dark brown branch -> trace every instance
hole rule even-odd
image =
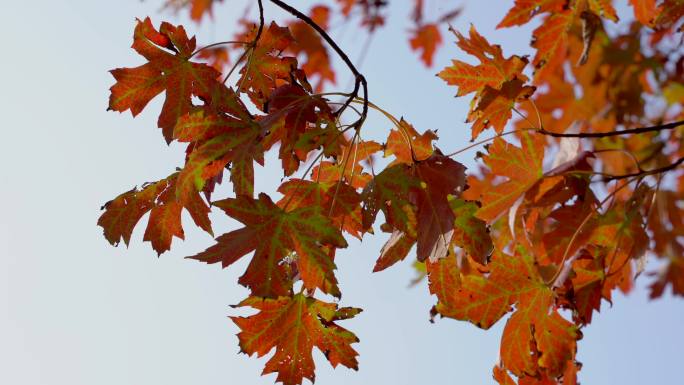
[[[611,181],[630,178],[635,177],[644,177],[644,176],[661,174],[675,169],[684,162],[684,157],[681,157],[671,164],[667,166],[662,167],[650,170],[646,170],[627,174],[607,176],[601,180],[605,182]]]
[[[265,24],[264,17],[264,12],[262,0],[258,0],[259,14],[260,21],[258,22],[260,23],[253,43],[252,43],[254,47],[255,47],[259,40],[263,31],[264,25]]]
[[[250,52],[255,48],[262,34],[265,22],[264,19],[264,12],[262,0],[258,0],[259,14],[260,21],[258,29],[255,37],[253,41],[249,43],[249,47],[243,51],[243,52],[226,76],[225,76],[222,83],[225,83],[245,57]],[[240,88],[241,83],[238,87],[238,93]],[[249,64],[249,58],[248,60],[247,67]],[[209,48],[205,47],[203,48]]]
[[[678,121],[666,124],[644,127],[623,130],[598,133],[556,133],[548,131],[542,128],[536,131],[542,134],[554,137],[577,138],[597,138],[608,137],[631,134],[638,134],[657,131],[670,130],[684,125],[684,120]]]
[[[345,102],[334,114],[338,116],[343,112],[358,95],[360,87],[363,87],[363,106],[362,113],[358,120],[352,124],[357,131],[365,120],[368,110],[368,99],[367,82],[365,78],[354,65],[348,56],[328,34],[325,30],[318,25],[310,18],[295,8],[280,0],[270,0],[271,2],[304,22],[316,31],[331,47],[340,57],[351,71],[355,77],[355,85],[353,91]]]

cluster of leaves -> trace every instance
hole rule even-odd
[[[475,93],[467,118],[474,141],[491,126],[496,134],[476,144],[486,143],[479,172],[467,174],[463,165],[435,147],[436,133],[419,131],[402,118],[398,119],[358,95],[366,81],[327,33],[331,8],[316,4],[307,16],[279,0],[270,1],[298,18],[284,26],[265,22],[261,0],[258,23],[241,20],[244,30],[231,43],[242,54],[227,72],[228,55],[222,44],[199,49],[183,28],[164,22],[157,30],[149,18],[136,23],[132,48],[148,61],[139,67],[114,69],[109,109],[138,115],[159,93],[166,93],[158,124],[167,142],[187,143],[185,165],[167,178],[127,191],[106,204],[98,222],[111,244],[129,243],[134,227],[147,212],[151,213],[144,236],[160,254],[170,249],[173,237],[184,238],[181,213],[186,208],[197,226],[213,235],[208,213],[215,206],[244,226],[216,237],[216,244],[190,258],[227,267],[250,254],[248,268],[238,281],[250,290],[250,296],[238,305],[258,310],[253,316],[235,318],[242,352],[262,356],[276,349],[263,370],[287,385],[299,384],[306,378],[314,381],[313,347],[319,348],[331,364],[357,369],[356,337],[337,323],[361,312],[316,297],[342,297],[335,274],[336,251],[347,246],[345,235],[360,238],[377,227],[390,234],[373,270],[379,272],[407,258],[415,245],[417,262],[424,266],[430,292],[438,298],[431,315],[468,321],[485,330],[508,314],[494,377],[500,384],[575,384],[581,365],[574,359],[581,330],[617,289],[628,293],[649,254],[663,259],[663,268],[651,286],[651,297],[659,297],[669,285],[677,295],[684,295],[684,174],[678,166],[684,162],[682,116],[684,59],[678,49],[684,5],[680,0],[632,0],[635,18],[622,32],[607,32],[619,17],[610,0],[517,0],[497,27],[506,28],[542,19],[533,34],[534,57],[505,56],[501,47],[490,43],[472,26],[467,36],[454,31],[458,48],[477,59],[476,65],[457,60],[438,74],[448,85],[457,86],[457,97]],[[441,38],[437,25],[458,14],[452,11],[430,23],[423,21],[423,0],[415,0],[413,20],[417,24],[409,43],[429,66]],[[279,200],[254,191],[254,162],[263,165],[265,152],[277,149],[284,175]],[[346,19],[356,12],[370,31],[382,25],[384,1],[340,0],[338,12]],[[384,143],[363,140],[361,134],[368,106],[381,112],[394,124]],[[331,55],[340,54],[357,78],[353,93],[320,93],[336,82]],[[213,8],[211,0],[169,1],[175,7],[191,6],[191,16],[198,21]],[[217,200],[211,198],[227,172],[235,197]],[[226,85],[232,73],[239,68],[235,88]],[[389,158],[385,167],[378,170],[374,157]],[[345,103],[330,102],[328,95],[345,95]],[[360,114],[352,124],[342,123],[350,112]]]

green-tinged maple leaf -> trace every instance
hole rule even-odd
[[[372,177],[364,168],[361,164],[363,162],[372,164],[374,155],[383,149],[382,145],[373,141],[357,141],[352,143],[348,143],[342,146],[342,154],[334,161],[323,161],[312,169],[312,178],[324,183],[335,183],[340,180],[344,180],[354,188],[356,189],[365,187]]]
[[[291,277],[288,271],[287,260],[291,258],[300,275],[305,287],[311,290],[318,288],[322,291],[339,297],[340,294],[334,274],[335,265],[331,254],[335,247],[342,248],[348,245],[332,222],[321,213],[321,207],[308,206],[286,211],[274,204],[268,196],[262,193],[257,200],[244,196],[217,201],[214,205],[225,211],[231,217],[243,223],[246,227],[226,234],[217,238],[217,244],[203,252],[189,258],[211,263],[222,262],[224,268],[251,251],[255,251],[245,274],[238,281],[251,289],[252,295],[264,297],[276,297],[290,294],[292,285]]]
[[[238,129],[252,126],[252,128],[259,129],[258,125],[254,122],[247,122],[228,115],[220,114],[215,114],[205,109],[198,109],[179,119],[174,129],[174,138],[181,142],[203,142],[211,139],[219,135],[233,133]]]
[[[409,200],[409,194],[410,190],[419,186],[419,181],[411,174],[411,169],[408,165],[398,164],[387,168],[377,175],[367,184],[362,193],[363,209],[363,223],[364,229],[369,229],[375,221],[378,212],[382,209],[387,223],[411,236],[416,237],[415,222],[415,208]]]
[[[274,299],[266,299],[250,297],[240,303],[240,307],[248,306],[260,310],[257,314],[247,317],[230,317],[241,330],[238,335],[241,351],[250,355],[255,354],[260,357],[265,355],[275,348],[275,353],[266,364],[263,374],[277,373],[277,380],[285,385],[299,385],[305,377],[313,382],[315,378],[314,370],[315,366],[312,353],[314,347],[318,348],[326,357],[333,367],[340,364],[356,370],[358,366],[357,358],[358,354],[351,345],[359,340],[354,334],[338,325],[335,321],[352,318],[362,310],[354,308],[338,308],[336,304],[328,303],[300,294],[290,297],[281,297]]]
[[[485,128],[493,127],[498,134],[502,133],[507,123],[511,119],[513,109],[518,102],[528,99],[535,92],[535,87],[524,85],[523,81],[516,78],[502,84],[501,89],[496,89],[486,86],[474,101],[474,106],[469,113],[467,118],[467,122],[473,122],[472,131],[472,139],[476,139]]]
[[[421,59],[426,66],[431,67],[434,55],[437,48],[442,42],[441,34],[436,24],[425,24],[412,31],[412,36],[409,41],[413,51],[421,51]]]
[[[392,155],[397,159],[391,164],[402,163],[411,164],[417,161],[421,161],[427,159],[434,152],[433,141],[438,139],[437,135],[432,131],[428,130],[421,134],[409,123],[402,118],[397,129],[392,129],[388,137],[385,147],[384,156],[387,157]]]
[[[453,293],[457,291],[461,284],[461,273],[458,265],[458,261],[455,255],[450,255],[433,262],[428,260],[425,265],[427,274],[430,293],[436,296],[439,302],[447,302],[452,297]]]
[[[497,28],[502,28],[525,24],[531,20],[535,16],[541,13],[550,12],[561,12],[567,4],[567,0],[515,0],[514,6],[512,7],[497,26]]]
[[[485,164],[489,166],[493,174],[508,178],[508,180],[482,192],[481,200],[482,206],[476,213],[476,217],[491,223],[513,206],[515,202],[543,176],[542,166],[545,138],[541,135],[523,132],[521,136],[522,147],[515,146],[497,137],[488,149],[488,153],[484,158]]]
[[[178,174],[176,173],[167,178],[153,183],[146,184],[141,190],[135,189],[125,192],[103,206],[104,212],[99,218],[98,223],[104,230],[105,237],[111,244],[117,245],[122,239],[127,246],[135,226],[146,213],[151,211],[150,219],[144,234],[144,240],[151,242],[154,249],[160,254],[170,249],[173,236],[183,239],[184,235],[181,223],[181,214],[182,208],[186,208],[190,213],[195,223],[207,232],[212,233],[211,226],[208,216],[209,208],[196,191],[183,202],[176,200],[177,180]]]
[[[495,252],[489,265],[491,272],[486,276],[475,273],[462,277],[460,287],[442,296],[435,309],[440,315],[471,322],[482,328],[487,329],[500,319],[515,306],[515,310],[504,328],[500,353],[503,366],[518,376],[528,375],[533,376],[542,371],[553,377],[561,375],[568,360],[574,357],[576,341],[580,336],[577,327],[562,317],[555,308],[553,291],[545,282],[537,270],[533,257],[524,253],[519,253],[513,256]]]
[[[527,82],[527,77],[521,72],[527,63],[527,59],[515,55],[508,58],[504,58],[500,45],[492,45],[471,26],[469,38],[465,37],[456,31],[457,45],[464,51],[478,58],[480,62],[476,67],[458,60],[453,60],[452,66],[446,68],[437,75],[451,85],[456,85],[458,88],[457,97],[473,92],[482,90],[486,85],[497,90],[506,82],[516,78]]]
[[[455,217],[454,226],[454,231],[451,242],[461,248],[471,257],[480,264],[485,264],[492,250],[493,246],[489,231],[485,222],[475,216],[478,209],[477,203],[466,201],[460,199],[451,199],[449,203]]]
[[[268,28],[265,27],[256,46],[251,52],[249,61],[240,71],[241,77],[238,82],[257,107],[264,110],[273,90],[279,86],[289,82],[291,75],[297,68],[297,60],[293,57],[284,57],[280,54],[293,43],[293,38],[287,27],[280,27],[273,21]],[[253,41],[256,36],[256,27],[244,36],[240,36],[239,40],[246,41]]]
[[[411,166],[401,164],[388,167],[368,184],[363,194],[364,208],[364,225],[367,229],[374,221],[379,210],[383,211],[387,225],[405,234],[408,239],[397,238],[404,235],[394,233],[381,253],[379,269],[387,267],[406,255],[401,256],[408,247],[411,239],[417,242],[417,257],[420,262],[428,258],[435,261],[446,256],[454,231],[454,214],[449,205],[449,197],[459,196],[465,185],[465,166],[443,155],[437,151],[432,156]],[[402,239],[398,250],[393,244],[400,239]]]
[[[255,158],[261,161],[263,151],[259,151],[260,146],[258,140],[261,135],[261,129],[256,125],[240,126],[238,122],[226,121],[226,118],[217,118],[209,115],[202,124],[206,124],[208,129],[223,130],[223,133],[199,144],[189,155],[185,165],[178,177],[178,188],[177,192],[179,199],[183,202],[197,192],[204,188],[206,181],[220,173],[228,163],[234,160],[241,162],[247,161],[251,168]],[[235,191],[243,195],[252,195],[253,187],[243,189],[234,183]],[[242,159],[245,155],[247,150],[248,160]],[[248,184],[253,186],[253,181],[249,180]]]
[[[282,184],[278,190],[285,196],[277,204],[285,209],[292,210],[307,207],[319,207],[324,214],[339,228],[360,239],[363,232],[361,206],[361,195],[353,188],[343,181],[333,182],[316,182],[298,179],[292,179]]]
[[[279,154],[286,176],[291,175],[298,169],[300,162],[306,160],[310,152],[315,149],[321,147],[325,154],[329,156],[339,155],[345,138],[337,128],[333,114],[326,101],[322,97],[311,95],[299,85],[288,84],[277,88],[272,93],[268,103],[269,114],[261,120],[260,124],[268,134],[264,141],[264,147],[268,149],[277,142],[280,142]]]
[[[192,62],[189,60],[196,47],[195,37],[189,40],[183,26],[174,26],[166,22],[162,23],[159,31],[155,30],[150,19],[146,17],[145,21],[138,21],[134,34],[133,48],[149,62],[136,68],[120,68],[110,71],[117,81],[110,89],[109,109],[121,112],[128,110],[135,116],[143,110],[150,100],[165,90],[166,96],[158,122],[168,143],[172,140],[174,128],[178,119],[192,110],[191,96],[208,96],[218,84],[216,79],[220,74],[213,68],[205,64]]]

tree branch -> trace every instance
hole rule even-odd
[[[642,133],[666,130],[670,130],[684,125],[684,119],[679,121],[673,122],[666,124],[644,127],[599,133],[557,133],[548,131],[542,128],[536,132],[553,137],[568,138],[596,138],[609,137],[630,134],[638,134]]]
[[[331,47],[340,57],[351,71],[355,77],[355,84],[354,89],[346,101],[335,113],[338,117],[358,95],[360,87],[363,87],[363,106],[362,113],[358,120],[351,125],[358,130],[366,118],[368,110],[368,99],[367,82],[365,78],[354,65],[348,56],[328,34],[325,30],[318,25],[310,18],[302,12],[280,0],[269,0],[274,4],[304,22],[316,31]]]
[[[248,48],[243,51],[243,52],[226,76],[224,77],[223,81],[224,85],[228,79],[245,57],[247,54],[252,52],[256,46],[260,38],[263,31],[264,23],[264,12],[262,0],[258,0],[259,14],[260,21],[258,29],[254,39],[252,42],[245,44],[249,44]],[[245,67],[249,67],[249,63],[251,58],[251,54],[247,62]],[[238,94],[241,87],[241,84],[239,84],[237,90]],[[245,69],[248,71],[248,68]]]
[[[607,176],[601,180],[605,182],[614,180],[618,180],[623,179],[634,177],[641,177],[650,175],[654,175],[664,173],[675,169],[684,162],[684,157],[681,157],[671,164],[667,166],[662,167],[650,170],[646,170],[627,174]]]

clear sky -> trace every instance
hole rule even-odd
[[[136,228],[130,248],[109,246],[96,224],[101,204],[136,185],[164,177],[182,164],[182,146],[166,145],[155,123],[161,100],[157,99],[137,118],[106,111],[109,87],[115,82],[107,70],[144,62],[130,47],[135,18],[151,15],[156,25],[161,19],[184,23],[203,45],[232,36],[232,24],[243,12],[242,2],[227,0],[217,9],[214,26],[207,22],[199,29],[182,15],[160,14],[161,1],[38,0],[3,2],[0,30],[4,45],[0,69],[0,107],[3,143],[0,155],[0,385],[99,385],[272,384],[276,376],[259,377],[265,360],[238,355],[237,329],[227,317],[238,313],[228,306],[239,302],[248,292],[235,283],[246,267],[245,260],[226,270],[184,259],[213,243],[209,235],[195,229],[186,215],[186,242],[175,240],[173,250],[158,259],[148,243],[142,244],[144,222]],[[412,288],[406,287],[414,273],[407,262],[379,274],[370,274],[385,236],[379,234],[351,244],[337,259],[344,305],[365,308],[360,316],[343,324],[359,336],[360,370],[332,369],[318,353],[317,384],[391,384],[395,385],[490,384],[503,322],[485,332],[470,324],[444,319],[430,325],[428,312],[434,301],[424,283]],[[585,363],[580,378],[583,384],[681,384],[684,301],[669,296],[649,304],[642,277],[638,289],[628,297],[617,296],[612,307],[604,302],[601,314],[584,331],[577,358]],[[463,58],[448,35],[432,69],[425,70],[405,42],[409,1],[393,0],[388,26],[376,34],[362,69],[369,79],[371,99],[397,115],[402,115],[420,130],[439,129],[441,149],[451,151],[466,145],[470,129],[463,123],[470,99],[452,97],[455,91],[433,75],[453,57]],[[505,54],[529,53],[529,29],[493,30],[512,0],[471,0],[453,26],[465,31],[472,22],[491,41],[503,44]],[[343,47],[357,57],[364,38],[354,25],[334,29]],[[272,156],[258,173],[257,189],[270,192],[282,177]],[[366,139],[385,136],[390,124],[374,115],[365,126]],[[214,213],[215,229],[230,229],[235,224]],[[472,168],[474,151],[457,159]],[[342,67],[338,66],[341,86],[348,80]],[[280,15],[270,5],[266,15]],[[295,6],[310,2],[292,1]]]

